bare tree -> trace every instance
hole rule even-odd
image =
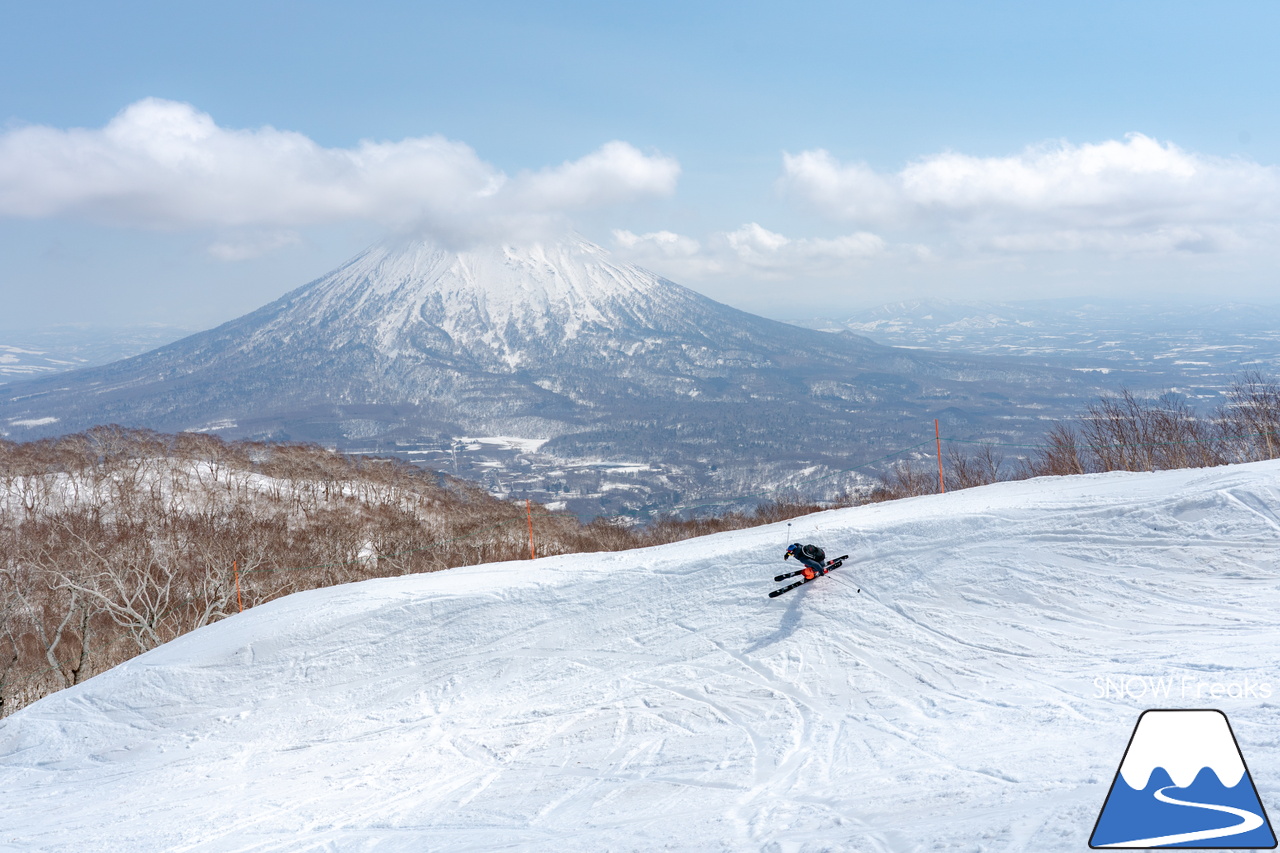
[[[905,460],[900,460],[882,474],[879,482],[868,498],[873,501],[882,501],[935,493],[939,490],[937,470],[927,465],[918,467]]]
[[[1017,475],[1023,477],[1072,475],[1085,473],[1092,468],[1087,467],[1081,449],[1077,432],[1072,426],[1059,423],[1053,425],[1046,437],[1046,445],[1040,448],[1029,458],[1021,461]]]
[[[11,699],[15,681],[23,675],[21,664],[22,657],[19,642],[20,604],[7,571],[0,571],[0,718],[6,715],[7,706],[14,704]]]
[[[1234,381],[1227,393],[1227,401],[1221,413],[1225,441],[1238,461],[1273,459],[1280,455],[1280,385],[1265,378],[1260,372],[1254,371],[1245,374]]]
[[[61,590],[47,573],[18,568],[0,573],[0,582],[7,586],[11,594],[9,631],[16,654],[25,638],[35,646],[47,667],[44,671],[62,688],[77,684],[89,675],[88,666],[93,639],[91,629],[93,618],[98,609],[81,595]],[[14,625],[24,626],[20,634],[15,632]]]

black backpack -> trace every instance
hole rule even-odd
[[[800,550],[802,555],[821,564],[825,563],[826,559],[824,550],[816,545],[806,544]]]

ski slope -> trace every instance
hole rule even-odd
[[[0,851],[917,851],[1083,851],[1139,713],[1149,707],[1221,708],[1228,715],[1264,805],[1280,814],[1280,465],[1279,461],[1214,469],[1042,479],[830,512],[780,524],[632,552],[565,556],[370,582],[297,594],[200,630],[0,721]],[[813,541],[852,557],[843,569],[775,600],[766,598],[791,540]],[[1168,696],[1135,695],[1145,677],[1172,686]]]

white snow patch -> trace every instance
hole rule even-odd
[[[223,419],[215,421],[200,427],[187,428],[186,432],[201,433],[207,433],[236,428],[238,424],[235,420]]]
[[[12,419],[7,422],[12,426],[33,427],[46,425],[58,422],[60,419],[56,417],[42,417],[44,418],[24,419]]]
[[[458,437],[454,439],[456,442],[467,445],[468,449],[479,450],[482,445],[496,446],[522,453],[535,453],[551,439],[537,439],[502,436],[491,436],[487,437]]]

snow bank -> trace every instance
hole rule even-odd
[[[197,631],[79,686],[48,698],[0,722],[0,850],[83,851],[483,850],[560,851],[642,850],[743,851],[1083,850],[1138,714],[1147,707],[1216,707],[1228,713],[1265,805],[1280,791],[1280,669],[1280,461],[1218,469],[1035,480],[827,513],[775,525],[632,552],[558,557],[365,583],[297,594]],[[854,555],[845,569],[778,599],[766,598],[786,544],[796,539]]]

